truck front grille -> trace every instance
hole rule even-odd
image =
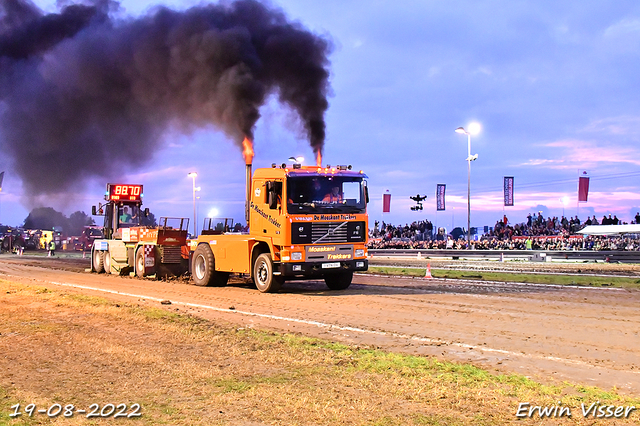
[[[160,258],[160,263],[180,263],[182,259],[181,250],[181,246],[159,246]]]
[[[343,243],[347,242],[347,222],[314,222],[312,225],[312,243],[328,244],[335,243]]]

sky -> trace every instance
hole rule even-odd
[[[633,1],[569,2],[547,1],[417,1],[282,0],[270,2],[311,31],[328,39],[334,47],[330,57],[331,91],[326,119],[327,133],[323,156],[323,164],[350,164],[366,173],[371,197],[369,221],[379,220],[398,225],[424,219],[449,229],[467,224],[467,137],[454,131],[477,121],[482,130],[471,138],[471,153],[479,156],[471,165],[471,226],[492,226],[505,214],[511,223],[525,222],[527,214],[541,211],[544,216],[601,216],[612,214],[629,223],[640,209],[640,3]],[[221,130],[209,126],[184,134],[174,130],[162,135],[162,142],[151,161],[112,176],[112,182],[144,184],[144,204],[157,216],[193,218],[193,180],[186,174],[196,171],[198,225],[205,216],[228,217],[244,222],[244,162],[238,149]],[[102,200],[107,181],[90,178],[78,183],[75,194],[36,201],[28,199],[8,157],[0,155],[0,171],[5,170],[0,199],[0,223],[19,226],[36,204],[53,207],[68,215],[77,210],[88,212]],[[254,168],[280,164],[292,156],[304,156],[308,165],[315,161],[294,113],[278,103],[274,95],[264,106],[256,126]],[[197,4],[188,1],[164,2],[125,0],[120,3],[126,15],[139,16],[159,4],[181,10]],[[514,176],[514,206],[503,207],[503,176]],[[578,178],[585,170],[590,178],[589,202],[578,204]],[[446,184],[446,211],[436,212],[436,184]],[[428,195],[422,211],[411,211],[411,195]],[[382,193],[392,193],[391,213],[382,213]],[[37,1],[38,6],[51,13],[57,10],[54,2]],[[74,164],[59,164],[63,168],[73,168]]]

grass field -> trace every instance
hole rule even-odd
[[[0,425],[70,424],[259,425],[470,425],[541,424],[539,416],[517,420],[515,415],[519,403],[526,402],[540,406],[560,405],[571,409],[573,418],[553,419],[553,424],[636,424],[640,419],[636,410],[627,419],[597,420],[582,417],[580,405],[598,402],[609,405],[640,407],[640,401],[609,391],[566,383],[545,385],[518,375],[497,375],[468,364],[452,363],[437,359],[386,352],[375,348],[351,346],[303,336],[243,328],[220,322],[209,321],[159,308],[148,308],[0,280],[0,366],[4,372],[0,378]],[[17,403],[22,411],[30,403],[46,410],[56,404],[87,408],[92,404],[141,404],[141,417],[117,419],[87,419],[84,414],[50,419],[45,413],[11,418]]]

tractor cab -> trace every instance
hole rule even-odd
[[[141,208],[143,192],[142,194],[143,185],[108,184],[105,196],[106,203],[98,206],[92,206],[92,215],[104,215],[104,237],[108,239],[121,239],[123,229],[141,226],[143,216],[148,216],[150,210]]]

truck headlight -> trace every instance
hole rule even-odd
[[[291,253],[291,260],[295,261],[299,261],[302,260],[302,253],[300,252],[295,252]]]
[[[355,257],[364,257],[365,255],[365,250],[363,249],[356,249],[355,252]]]

